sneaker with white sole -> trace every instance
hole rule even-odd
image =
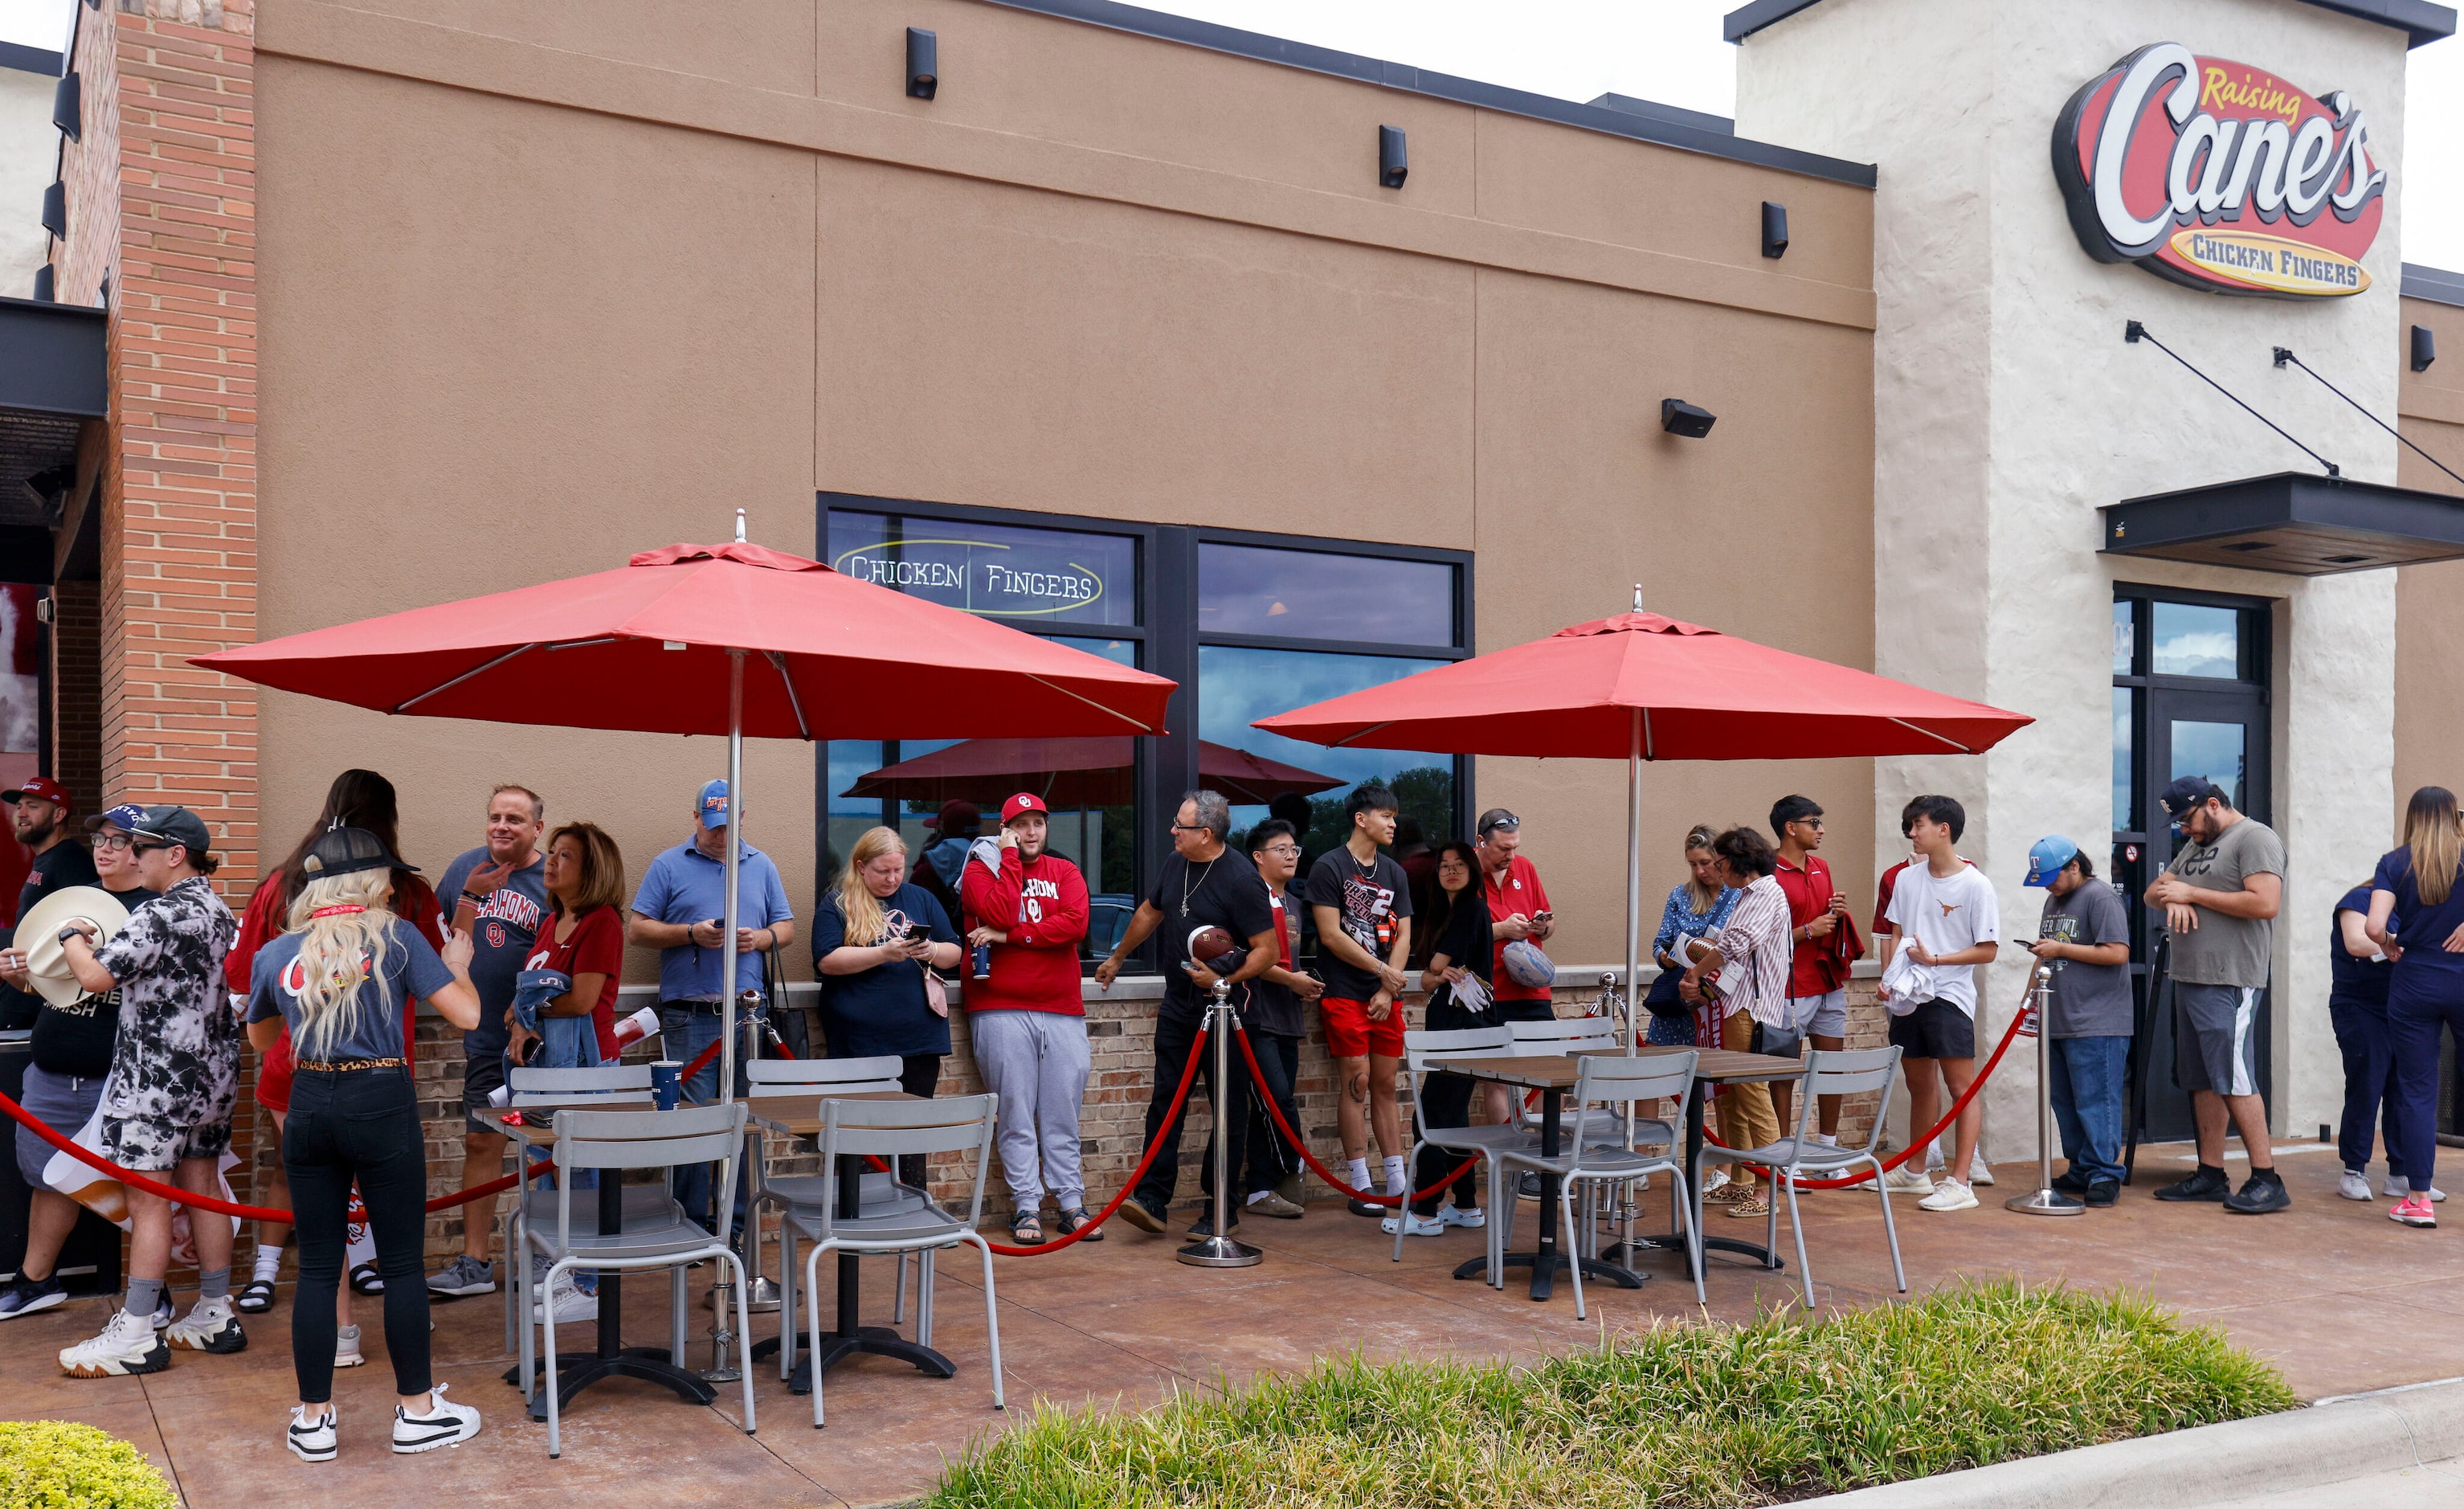
[[[1991,1167],[1984,1160],[1980,1150],[1972,1154],[1968,1183],[1972,1187],[1991,1187],[1996,1183]]]
[[[358,1325],[338,1326],[334,1365],[338,1368],[352,1367],[364,1365],[365,1359],[361,1347],[362,1331]]]
[[[338,1453],[336,1427],[339,1413],[329,1406],[320,1418],[313,1422],[307,1421],[305,1405],[295,1405],[287,1433],[287,1448],[304,1461],[320,1462],[332,1460]]]
[[[1903,1165],[1889,1171],[1884,1178],[1885,1187],[1893,1192],[1908,1192],[1930,1195],[1935,1189],[1935,1182],[1925,1173],[1917,1172]]]
[[[2341,1175],[2338,1189],[2340,1196],[2348,1200],[2365,1203],[2373,1201],[2374,1197],[2366,1174],[2362,1171],[2347,1168]],[[2402,1194],[2390,1187],[2388,1192],[2391,1197],[2402,1198]]]
[[[57,1305],[65,1301],[67,1295],[56,1275],[38,1281],[28,1278],[21,1275],[4,1289],[0,1289],[0,1320],[18,1319]]]
[[[1703,1175],[1701,1188],[1705,1195],[1730,1182],[1730,1176],[1726,1169],[1714,1166]]]
[[[1481,1208],[1465,1208],[1449,1205],[1441,1209],[1439,1218],[1444,1225],[1470,1230],[1480,1230],[1485,1226],[1485,1213]]]
[[[99,1336],[61,1350],[57,1355],[62,1371],[72,1377],[95,1378],[161,1372],[169,1365],[169,1350],[147,1319],[137,1317],[116,1307]]]
[[[169,1325],[163,1335],[172,1348],[229,1355],[245,1349],[248,1342],[231,1298],[227,1295],[198,1301],[187,1315]]]
[[[1945,1179],[1935,1188],[1933,1192],[1919,1202],[1921,1209],[1939,1212],[1963,1210],[1977,1208],[1979,1203],[1970,1186],[1958,1180]]]
[[[398,1403],[395,1409],[391,1447],[395,1454],[409,1454],[459,1444],[479,1434],[482,1420],[478,1409],[450,1402],[445,1396],[448,1385],[438,1384],[432,1388],[429,1412],[415,1416]]]
[[[2383,1194],[2388,1199],[2402,1201],[2413,1192],[2409,1188],[2409,1180],[2401,1180],[2390,1174],[2383,1185]],[[2434,1203],[2444,1202],[2447,1196],[2445,1191],[2433,1187],[2426,1193],[2429,1200]]]
[[[598,1296],[579,1290],[568,1271],[558,1276],[549,1286],[547,1298],[553,1307],[555,1321],[560,1325],[595,1320],[599,1313]],[[531,1307],[534,1323],[542,1320],[541,1304],[535,1299]]]
[[[1447,1223],[1440,1216],[1424,1217],[1406,1209],[1400,1216],[1389,1216],[1380,1221],[1380,1231],[1389,1235],[1395,1234],[1399,1226],[1404,1234],[1414,1236],[1440,1236],[1447,1230]]]
[[[170,1298],[166,1294],[159,1302],[150,1319],[150,1327],[158,1333],[167,1330],[176,1316],[176,1309]]]
[[[451,1297],[471,1297],[495,1293],[496,1288],[493,1262],[476,1259],[466,1254],[457,1254],[441,1271],[427,1277],[427,1286],[431,1295]]]
[[[2437,1223],[2435,1212],[2430,1200],[2423,1194],[2409,1193],[2387,1211],[2389,1218],[2399,1223],[2425,1229],[2434,1229]]]

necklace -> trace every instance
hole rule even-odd
[[[1215,859],[1210,859],[1199,873],[1195,882],[1189,878],[1189,867],[1184,860],[1184,885],[1179,910],[1180,917],[1185,919],[1190,915],[1189,899],[1196,889],[1202,886]]]

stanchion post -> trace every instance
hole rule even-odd
[[[2046,963],[2035,966],[2023,1010],[2033,1012],[2037,1042],[2039,1185],[2034,1193],[2006,1200],[2006,1209],[2029,1214],[2052,1216],[2082,1215],[2085,1203],[2068,1197],[2053,1187],[2051,1165],[2053,1133],[2050,1098],[2050,1027],[2049,1012],[2053,966]]]
[[[1212,988],[1213,1084],[1210,1098],[1213,1102],[1214,1132],[1212,1138],[1213,1235],[1196,1240],[1176,1252],[1177,1260],[1187,1265],[1216,1268],[1239,1268],[1258,1265],[1263,1259],[1263,1251],[1234,1240],[1229,1233],[1232,1206],[1230,1192],[1229,1134],[1232,1129],[1230,1058],[1231,1038],[1238,1022],[1229,1001],[1229,983],[1219,978]]]

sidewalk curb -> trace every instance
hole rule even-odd
[[[2116,1442],[1826,1497],[1810,1503],[1856,1509],[2129,1509],[2157,1504],[2186,1509],[2298,1488],[2335,1483],[2390,1469],[2464,1455],[2464,1381],[2451,1381],[2329,1402],[2304,1409]]]

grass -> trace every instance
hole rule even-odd
[[[167,1482],[133,1445],[90,1426],[55,1421],[0,1422],[0,1509],[176,1509],[180,1500]]]
[[[1961,1284],[1921,1300],[1811,1320],[1784,1311],[1745,1326],[1667,1324],[1527,1366],[1346,1359],[1127,1414],[1043,1408],[1020,1430],[973,1444],[923,1502],[933,1509],[1186,1505],[1343,1509],[1706,1509],[1763,1504],[2290,1409],[2298,1402],[2276,1370],[2205,1328],[2187,1328],[2147,1300],[2000,1283]]]

